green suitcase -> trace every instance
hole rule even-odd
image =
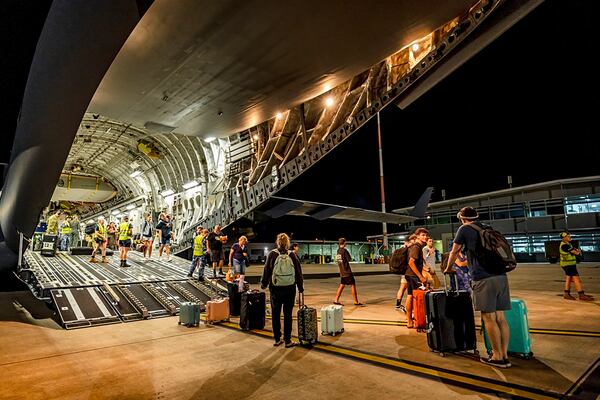
[[[182,302],[180,306],[179,320],[179,324],[184,325],[190,327],[195,326],[199,326],[200,320],[200,304],[191,302]]]
[[[529,332],[527,312],[527,308],[524,300],[513,298],[511,301],[511,310],[504,312],[510,331],[508,350],[508,355],[529,359],[533,357],[531,336]],[[491,356],[491,345],[482,320],[481,328],[484,335],[484,340],[487,351]]]

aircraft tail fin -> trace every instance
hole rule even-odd
[[[433,187],[427,187],[413,208],[409,213],[409,215],[415,217],[420,218],[424,218],[426,213],[427,208],[430,201],[433,190]]]

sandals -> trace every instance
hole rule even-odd
[[[275,347],[277,347],[283,344],[284,342],[283,340],[279,340],[277,341],[272,345]]]
[[[364,304],[360,302],[358,303],[354,303],[355,306],[364,307],[365,307],[365,304]]]
[[[343,304],[339,302],[334,301],[333,303],[334,305],[338,305],[343,306]]]

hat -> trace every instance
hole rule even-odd
[[[567,236],[570,236],[569,232],[564,231],[563,233],[562,231],[560,235],[561,239]]]
[[[476,210],[472,207],[464,207],[460,209],[460,210],[457,214],[457,218],[461,219],[470,220],[474,220],[478,218],[479,218],[479,216]]]

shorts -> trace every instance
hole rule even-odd
[[[401,275],[400,284],[407,284],[407,279],[406,281],[405,275]]]
[[[563,271],[564,271],[566,276],[577,276],[579,275],[577,269],[576,264],[571,264],[573,265],[562,266]]]
[[[473,301],[475,310],[487,313],[509,310],[511,309],[511,303],[507,277],[506,275],[496,275],[484,279],[472,282],[473,296]]]
[[[341,284],[346,285],[355,285],[355,280],[354,275],[344,277],[343,275],[341,278]]]
[[[246,271],[246,267],[245,262],[246,261],[242,260],[233,259],[233,269],[235,274],[245,275]]]
[[[97,238],[93,239],[95,240],[95,242],[101,245],[105,243],[106,241],[103,239]]]
[[[405,275],[405,277],[407,284],[407,296],[411,296],[413,292],[413,290],[419,289],[421,285],[421,283],[417,276],[411,275]]]
[[[223,250],[215,250],[210,252],[210,258],[211,258],[213,263],[219,263],[219,262],[224,260]]]
[[[163,245],[169,245],[171,244],[171,240],[170,237],[162,237],[160,241],[160,244]]]
[[[119,240],[119,245],[120,247],[129,248],[131,247],[131,240],[129,239],[125,240]]]
[[[151,241],[149,242],[153,241],[153,236],[143,236],[142,239],[144,241]]]

